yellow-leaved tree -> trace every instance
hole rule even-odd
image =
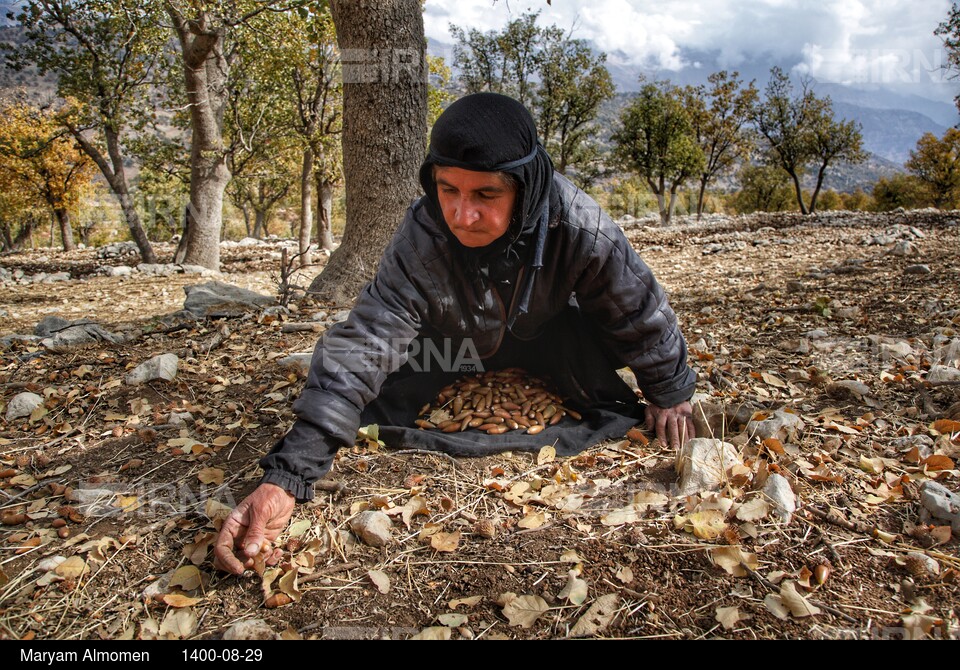
[[[11,102],[0,105],[0,115],[5,121],[0,127],[0,170],[6,189],[19,194],[17,199],[23,208],[23,217],[30,217],[30,207],[48,209],[54,216],[59,227],[64,251],[70,251],[76,247],[70,218],[77,213],[81,201],[92,189],[96,168],[88,156],[80,150],[72,136],[65,132],[52,111],[34,107],[24,102]]]

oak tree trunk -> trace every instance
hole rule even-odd
[[[76,247],[74,240],[73,233],[69,213],[66,209],[61,207],[55,209],[55,214],[59,227],[64,251],[73,251]]]
[[[333,203],[334,185],[328,181],[324,180],[320,180],[318,184],[318,234],[317,236],[319,248],[327,250],[334,250],[334,242],[332,230],[332,211]]]
[[[310,146],[304,148],[301,175],[301,213],[298,239],[299,243],[298,256],[294,263],[296,267],[310,265],[312,261],[310,250],[311,235],[313,226],[312,195],[312,189],[314,178],[314,152]]]
[[[186,20],[176,12],[171,10],[182,52],[187,99],[189,104],[192,135],[189,216],[189,225],[184,232],[186,250],[183,263],[219,270],[220,239],[224,193],[231,177],[225,156],[222,132],[226,97],[226,85],[229,63],[223,51],[226,27],[208,26],[205,14],[197,20]]]
[[[332,0],[331,5],[341,56],[344,86],[343,163],[346,191],[347,221],[342,241],[323,271],[311,282],[310,293],[317,299],[344,304],[352,302],[373,275],[382,252],[410,204],[418,195],[417,171],[425,155],[427,103],[427,72],[421,0]]]

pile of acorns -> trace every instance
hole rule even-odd
[[[564,406],[558,396],[548,390],[542,380],[529,376],[523,369],[511,368],[506,370],[487,372],[462,379],[440,391],[434,404],[424,405],[415,424],[425,430],[439,430],[447,433],[460,432],[472,429],[482,431],[492,435],[501,434],[511,430],[520,430],[532,435],[558,423],[565,415],[577,421],[583,419],[579,413]]]

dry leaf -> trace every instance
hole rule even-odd
[[[208,498],[205,503],[204,511],[207,518],[211,520],[215,528],[219,529],[220,526],[226,519],[232,511],[232,508],[212,498]]]
[[[268,609],[274,609],[286,606],[292,604],[294,601],[292,597],[282,592],[277,592],[267,598],[264,602],[264,607]]]
[[[736,513],[736,518],[745,522],[752,522],[761,520],[769,514],[771,509],[769,503],[761,497],[756,497],[740,505]]]
[[[787,581],[781,586],[780,595],[783,604],[795,618],[801,618],[820,614],[821,612],[818,608],[810,603],[801,595],[797,592],[795,583],[791,581]]]
[[[569,563],[573,564],[582,563],[583,559],[579,556],[575,550],[569,549],[563,553],[560,557],[560,562],[565,563]]]
[[[642,519],[642,512],[634,505],[629,505],[623,508],[616,509],[600,517],[601,524],[608,526],[616,526],[635,523]]]
[[[524,529],[534,529],[542,527],[546,521],[546,514],[537,512],[539,513],[533,513],[526,516],[517,523],[517,526]]]
[[[526,629],[531,628],[538,618],[547,611],[549,607],[545,600],[539,596],[526,595],[513,598],[503,606],[503,613],[508,619],[510,626],[520,626]]]
[[[765,596],[764,603],[765,607],[776,617],[781,620],[788,620],[791,611],[784,605],[780,595],[770,593]]]
[[[202,583],[202,575],[198,568],[193,565],[188,566],[184,566],[176,570],[171,577],[169,584],[170,588],[174,588],[179,587],[186,591],[192,591],[199,588]]]
[[[191,607],[201,602],[203,598],[194,598],[178,593],[161,595],[160,597],[164,603],[171,607],[178,608]]]
[[[912,640],[917,640],[926,638],[932,631],[934,627],[938,627],[943,625],[942,619],[922,614],[912,614],[903,617],[904,635],[905,639]]]
[[[588,594],[588,586],[587,582],[579,578],[577,570],[570,570],[568,573],[568,582],[562,591],[558,594],[558,598],[565,598],[572,604],[577,606],[581,605],[586,601]]]
[[[385,595],[389,593],[391,586],[389,576],[385,573],[379,570],[371,570],[367,573],[369,579],[377,588],[380,593]]]
[[[757,555],[749,552],[745,552],[738,546],[724,546],[712,548],[708,551],[708,555],[712,563],[726,571],[729,574],[736,577],[746,577],[749,573],[747,568],[754,571],[758,569],[759,565]]]
[[[553,462],[556,457],[556,449],[552,446],[547,445],[540,449],[537,459],[537,464],[542,465]]]
[[[960,421],[946,419],[942,419],[931,423],[930,428],[936,432],[942,434],[951,434],[960,432]]]
[[[741,619],[741,616],[737,607],[718,607],[716,610],[716,620],[722,625],[725,630],[732,630]]]
[[[298,577],[298,570],[295,568],[286,572],[280,579],[278,585],[281,592],[289,596],[295,602],[299,602],[302,597],[302,593],[298,589],[297,579]]]
[[[430,541],[431,547],[438,552],[455,552],[458,547],[460,541],[461,535],[460,531],[456,531],[452,533],[438,532],[430,537]]]
[[[945,455],[934,454],[922,461],[922,466],[925,471],[933,471],[952,470],[955,466],[954,461]]]
[[[200,482],[204,484],[209,484],[222,485],[224,480],[224,472],[222,469],[209,467],[201,470],[197,476]]]
[[[89,571],[89,567],[86,562],[82,557],[76,555],[69,558],[57,566],[54,571],[57,575],[66,579],[75,579],[80,577]]]
[[[444,626],[438,626],[436,627],[429,627],[424,629],[409,639],[413,640],[451,640],[451,628]]]
[[[446,613],[438,617],[438,622],[445,626],[453,628],[461,626],[467,623],[468,619],[467,615],[460,613]]]
[[[634,579],[634,574],[632,570],[629,566],[623,566],[618,570],[616,574],[616,578],[620,581],[625,584],[631,583]]]
[[[298,537],[302,535],[313,526],[312,522],[308,519],[304,519],[294,523],[289,527],[288,534],[290,538]]]
[[[477,595],[453,600],[448,603],[450,609],[456,609],[459,605],[464,605],[468,607],[473,607],[483,601],[483,596]]]
[[[184,608],[182,609],[170,609],[167,613],[160,625],[159,631],[159,635],[168,639],[185,639],[191,636],[196,632],[198,621],[196,614],[191,608]]]
[[[606,629],[612,622],[620,606],[619,597],[615,594],[607,594],[597,599],[575,624],[570,632],[570,637],[586,637],[595,635]]]
[[[873,458],[871,459],[861,455],[859,467],[864,471],[873,474],[880,474],[884,468],[884,464],[882,458]]]
[[[706,540],[713,540],[720,536],[727,525],[724,519],[724,515],[719,510],[707,510],[705,511],[695,512],[686,517],[678,516],[674,524],[680,523],[686,532],[691,532],[697,537]]]
[[[235,438],[231,436],[217,436],[212,442],[213,445],[217,447],[223,447],[228,446],[233,443]]]
[[[402,509],[401,517],[407,528],[410,528],[411,521],[414,516],[422,515],[429,516],[429,513],[425,499],[420,496],[414,496],[408,501]]]

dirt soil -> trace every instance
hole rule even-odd
[[[701,431],[731,442],[743,463],[725,471],[718,491],[677,496],[676,454],[641,430],[561,460],[549,450],[473,459],[397,451],[364,437],[340,455],[313,502],[299,507],[281,540],[282,562],[239,578],[216,572],[209,547],[224,513],[257,485],[257,460],[292,423],[291,403],[304,382],[301,374],[277,364],[288,353],[311,351],[316,332],[284,332],[284,325],[306,320],[321,307],[305,306],[287,317],[259,314],[176,325],[158,318],[182,308],[184,285],[209,281],[196,275],[109,278],[91,274],[99,265],[93,250],[65,253],[33,251],[0,258],[0,266],[32,273],[70,270],[75,279],[52,284],[0,285],[0,334],[29,333],[45,314],[95,320],[109,330],[133,334],[133,340],[55,353],[36,343],[13,343],[0,354],[0,639],[218,638],[241,621],[258,619],[283,638],[562,638],[570,636],[633,638],[957,638],[960,609],[958,538],[945,523],[922,513],[920,485],[931,479],[957,492],[960,449],[960,383],[928,379],[960,364],[960,227],[957,214],[924,212],[883,215],[763,216],[660,229],[627,225],[627,234],[669,292],[686,334],[703,401]],[[258,248],[225,249],[222,281],[274,293],[276,261]],[[179,355],[176,379],[129,387],[122,381],[129,369],[162,352]],[[350,530],[350,519],[374,509],[392,518],[392,543],[380,549],[361,543]],[[762,490],[774,476],[785,478],[796,495],[796,511],[787,525]],[[28,390],[45,398],[30,417],[3,421],[10,399]],[[765,437],[756,427],[779,411],[794,423]],[[170,423],[171,411],[193,415],[185,425]]]

